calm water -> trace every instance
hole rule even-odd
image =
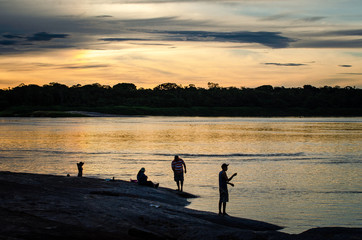
[[[77,176],[76,162],[84,161],[84,175],[91,177],[124,179],[135,178],[139,169],[145,166],[147,175],[154,181],[165,187],[176,188],[170,166],[174,155],[179,154],[186,162],[188,171],[185,181],[185,191],[200,195],[200,198],[192,200],[190,208],[217,212],[218,194],[218,173],[223,162],[230,163],[228,174],[239,173],[233,180],[235,187],[230,189],[230,201],[226,208],[231,215],[265,221],[285,226],[285,232],[298,233],[313,227],[335,226],[362,227],[362,118],[208,118],[186,117],[122,117],[112,118],[0,118],[0,171],[41,173]]]

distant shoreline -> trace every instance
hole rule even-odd
[[[25,106],[19,106],[15,107],[11,107],[4,110],[0,111],[0,117],[114,117],[135,116],[139,117],[144,116],[167,116],[222,117],[362,117],[362,108],[328,108],[318,109],[289,108],[283,109],[252,107],[191,107],[187,108],[183,107],[165,108],[156,107],[128,106],[85,107],[79,108],[73,108],[58,106],[47,107]]]

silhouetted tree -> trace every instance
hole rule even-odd
[[[218,83],[208,82],[208,88],[211,89],[220,88],[219,84]]]
[[[196,88],[193,84],[183,87],[175,83],[163,83],[152,89],[137,88],[133,83],[119,83],[112,87],[96,83],[83,86],[79,84],[69,87],[63,84],[53,82],[41,87],[33,84],[29,85],[21,84],[14,88],[0,90],[0,105],[1,111],[13,106],[38,106],[51,107],[56,106],[76,108],[81,107],[136,106],[142,107],[167,108],[181,107],[185,108],[194,107],[243,108],[247,109],[254,108],[260,111],[276,111],[280,114],[296,111],[296,114],[310,112],[333,115],[342,112],[352,115],[355,110],[362,113],[362,90],[350,86],[343,88],[337,86],[333,87],[326,86],[318,88],[307,84],[301,88],[274,87],[270,85],[265,85],[255,88],[220,87],[217,83],[208,82],[208,89]],[[256,115],[263,115],[263,112],[257,112]]]
[[[162,84],[161,84],[155,87],[154,90],[164,90],[162,91],[176,90],[181,88],[181,86],[180,86],[175,83],[164,83]]]

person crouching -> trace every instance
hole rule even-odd
[[[149,176],[145,175],[145,170],[146,172],[145,168],[141,168],[138,173],[137,176],[137,180],[139,185],[147,186],[151,187],[158,188],[159,184],[160,183],[155,184],[151,181],[148,181],[148,177]]]

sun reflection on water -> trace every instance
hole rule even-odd
[[[265,221],[286,226],[288,232],[300,232],[310,227],[335,225],[340,226],[352,226],[361,225],[362,208],[360,201],[362,192],[361,161],[362,119],[305,119],[283,118],[279,119],[217,118],[149,117],[126,118],[63,118],[54,119],[40,118],[22,118],[0,119],[0,167],[2,171],[27,172],[77,176],[76,162],[84,161],[84,176],[103,178],[114,178],[124,180],[135,179],[139,168],[145,167],[150,180],[160,183],[162,187],[177,188],[172,176],[171,163],[174,155],[178,154],[186,161],[188,171],[185,177],[185,191],[200,195],[200,198],[192,199],[189,207],[213,212],[217,212],[218,192],[218,181],[217,177],[222,162],[230,163],[228,174],[237,172],[238,176],[234,178],[235,187],[230,189],[230,201],[227,208],[230,214],[237,216]]]

